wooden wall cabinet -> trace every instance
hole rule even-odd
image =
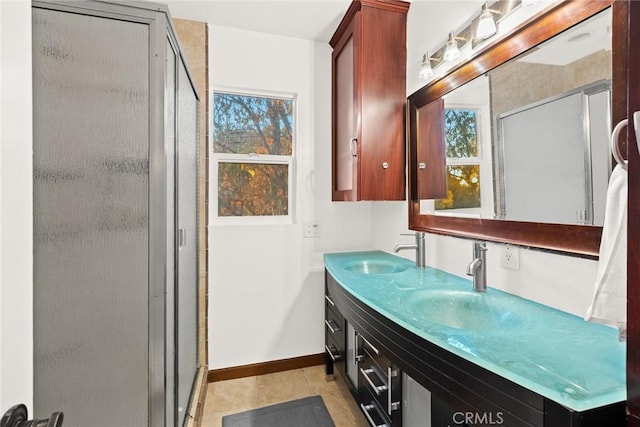
[[[405,200],[405,159],[404,108],[406,97],[406,17],[410,3],[394,0],[357,0],[352,2],[330,42],[333,49],[332,66],[332,201],[384,200]]]

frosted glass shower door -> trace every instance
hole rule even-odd
[[[148,425],[150,408],[149,389],[149,132],[149,51],[150,25],[142,23],[33,7],[33,24],[34,292],[34,399],[36,417],[63,410],[65,427],[136,427]]]
[[[587,184],[585,172],[586,138],[584,131],[584,94],[577,93],[505,116],[501,118],[504,190],[504,204],[502,208],[504,219],[519,221],[532,221],[554,223],[576,223],[582,212],[586,212]]]
[[[178,73],[178,152],[177,157],[178,219],[178,279],[176,291],[177,308],[176,323],[177,363],[177,385],[178,425],[182,425],[189,401],[197,369],[197,281],[197,148],[198,140],[197,105],[198,101],[183,63],[179,62]]]

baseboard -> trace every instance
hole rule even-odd
[[[265,362],[247,365],[210,370],[207,377],[209,383],[213,382],[232,379],[272,373],[312,366],[321,365],[325,363],[325,353],[320,353],[311,355]]]

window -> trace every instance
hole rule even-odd
[[[478,125],[478,110],[466,108],[449,108],[444,110],[446,154],[447,158],[447,197],[435,201],[435,210],[477,208],[481,207],[480,180],[480,151]]]
[[[242,217],[266,217],[286,219],[290,218],[292,213],[293,160],[295,132],[294,97],[256,95],[214,91],[213,98],[213,137],[214,179],[217,179],[217,218]]]

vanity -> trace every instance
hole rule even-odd
[[[325,301],[327,317],[326,332],[327,374],[342,378],[349,386],[371,425],[402,425],[402,384],[403,372],[431,393],[431,426],[471,425],[541,426],[625,426],[626,385],[625,380],[625,343],[618,340],[617,329],[587,322],[581,318],[489,287],[488,292],[474,292],[471,281],[433,268],[416,268],[414,262],[380,251],[324,254],[326,280]],[[354,364],[359,375],[354,378]]]

